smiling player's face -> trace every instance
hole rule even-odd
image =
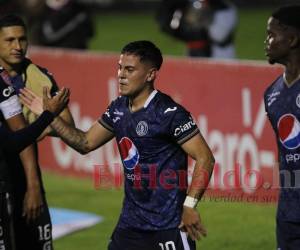
[[[155,77],[155,70],[150,64],[141,62],[140,57],[135,55],[129,54],[121,54],[119,61],[118,75],[119,85],[119,90],[121,95],[131,97],[135,97],[143,92],[148,90],[151,81],[153,81]]]

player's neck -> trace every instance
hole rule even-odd
[[[293,66],[296,64],[294,64],[287,67],[283,75],[283,78],[287,86],[291,86],[300,79],[300,67],[296,66],[298,67]]]
[[[294,54],[299,53],[300,53],[300,51],[294,51],[296,52],[285,61],[287,62],[283,64],[285,67],[285,71],[283,75],[283,78],[287,86],[289,87],[291,86],[300,79],[300,57],[297,55]]]
[[[138,94],[138,95],[129,98],[129,107],[131,112],[135,112],[143,108],[145,103],[149,97],[152,92],[153,92],[154,88],[148,88],[146,89]]]

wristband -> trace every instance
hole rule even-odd
[[[198,200],[199,199],[190,196],[186,196],[186,198],[183,205],[184,206],[191,208],[195,208],[197,206]]]

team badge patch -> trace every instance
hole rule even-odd
[[[145,136],[148,132],[148,125],[145,121],[141,121],[137,124],[136,131],[137,135],[141,136]]]

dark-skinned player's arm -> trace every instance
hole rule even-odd
[[[182,221],[179,227],[185,231],[187,231],[190,237],[194,240],[199,239],[207,234],[206,230],[202,224],[200,216],[196,208],[197,204],[200,200],[206,189],[210,179],[214,166],[215,161],[212,153],[206,142],[200,133],[198,133],[190,139],[181,145],[182,148],[191,158],[195,160],[195,165],[192,177],[192,180],[188,190],[187,196],[183,205]]]

